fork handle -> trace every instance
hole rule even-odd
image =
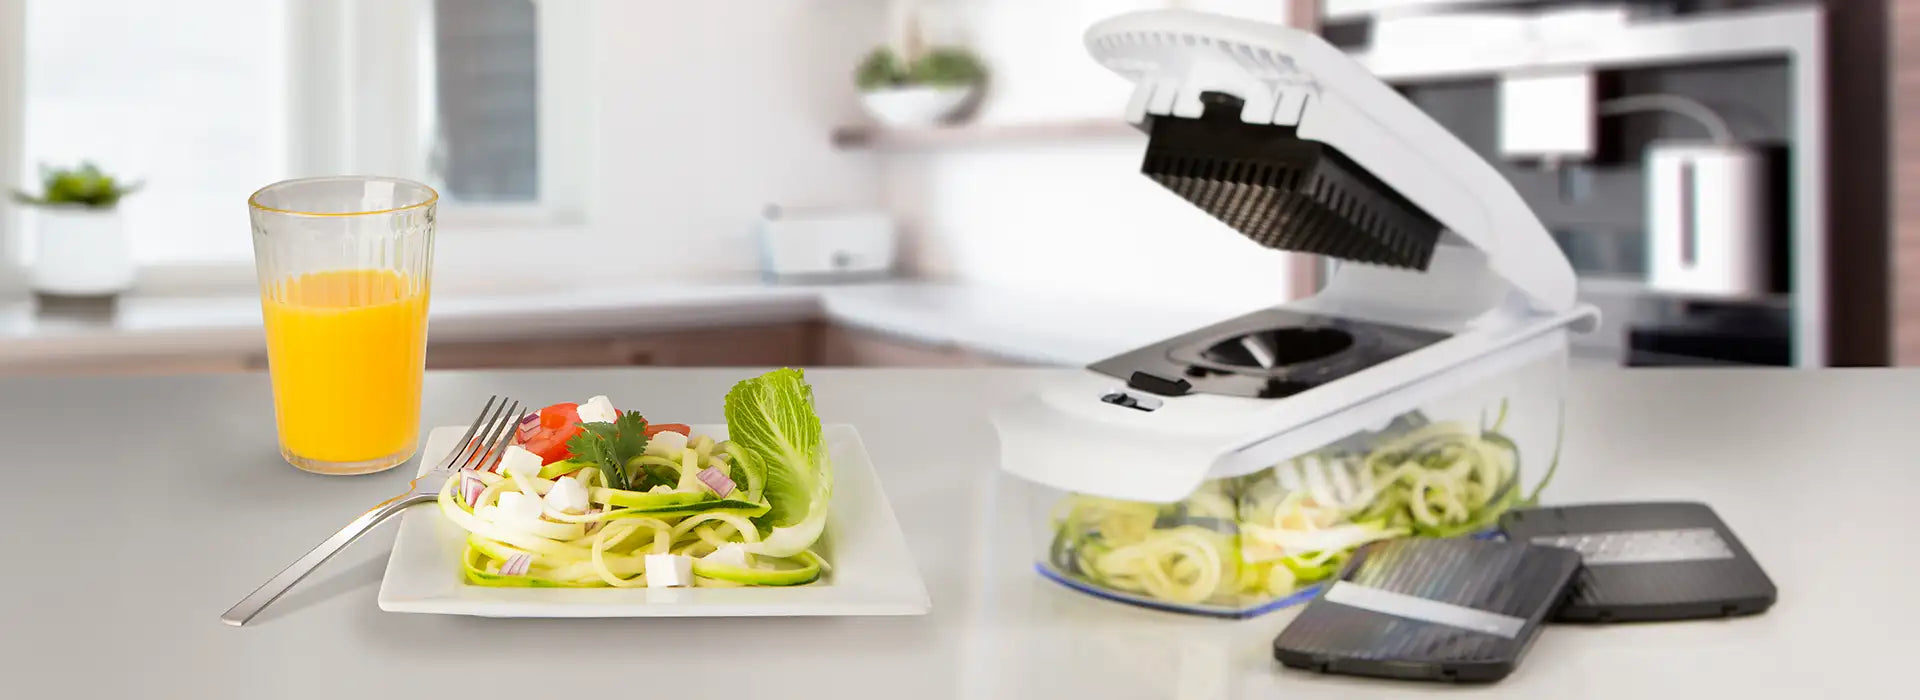
[[[288,566],[222,615],[222,621],[233,626],[243,625],[322,564],[368,531],[388,518],[410,506],[435,500],[438,494],[409,493],[405,496],[388,501],[366,512]]]

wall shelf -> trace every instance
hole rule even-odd
[[[986,147],[1022,143],[1039,143],[1101,139],[1145,138],[1143,133],[1121,119],[1090,119],[998,124],[971,124],[910,128],[899,128],[874,125],[861,125],[836,128],[831,135],[833,146],[843,149],[920,150],[972,147]]]

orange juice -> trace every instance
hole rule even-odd
[[[393,270],[340,270],[299,275],[270,286],[262,301],[280,443],[290,463],[333,472],[376,471],[408,459],[415,450],[423,373],[428,285]],[[358,470],[354,463],[370,462]]]

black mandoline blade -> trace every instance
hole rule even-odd
[[[1201,118],[1154,117],[1143,173],[1259,244],[1271,248],[1326,255],[1346,260],[1426,270],[1442,230],[1439,223],[1329,146],[1297,137],[1292,127],[1244,123],[1240,118],[1242,100],[1220,93],[1206,93],[1207,109]]]

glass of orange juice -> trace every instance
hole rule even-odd
[[[250,196],[249,203],[280,449],[284,459],[299,469],[326,474],[360,474],[383,471],[408,461],[416,451],[438,193],[426,185],[396,178],[350,176],[297,179],[269,185]]]

